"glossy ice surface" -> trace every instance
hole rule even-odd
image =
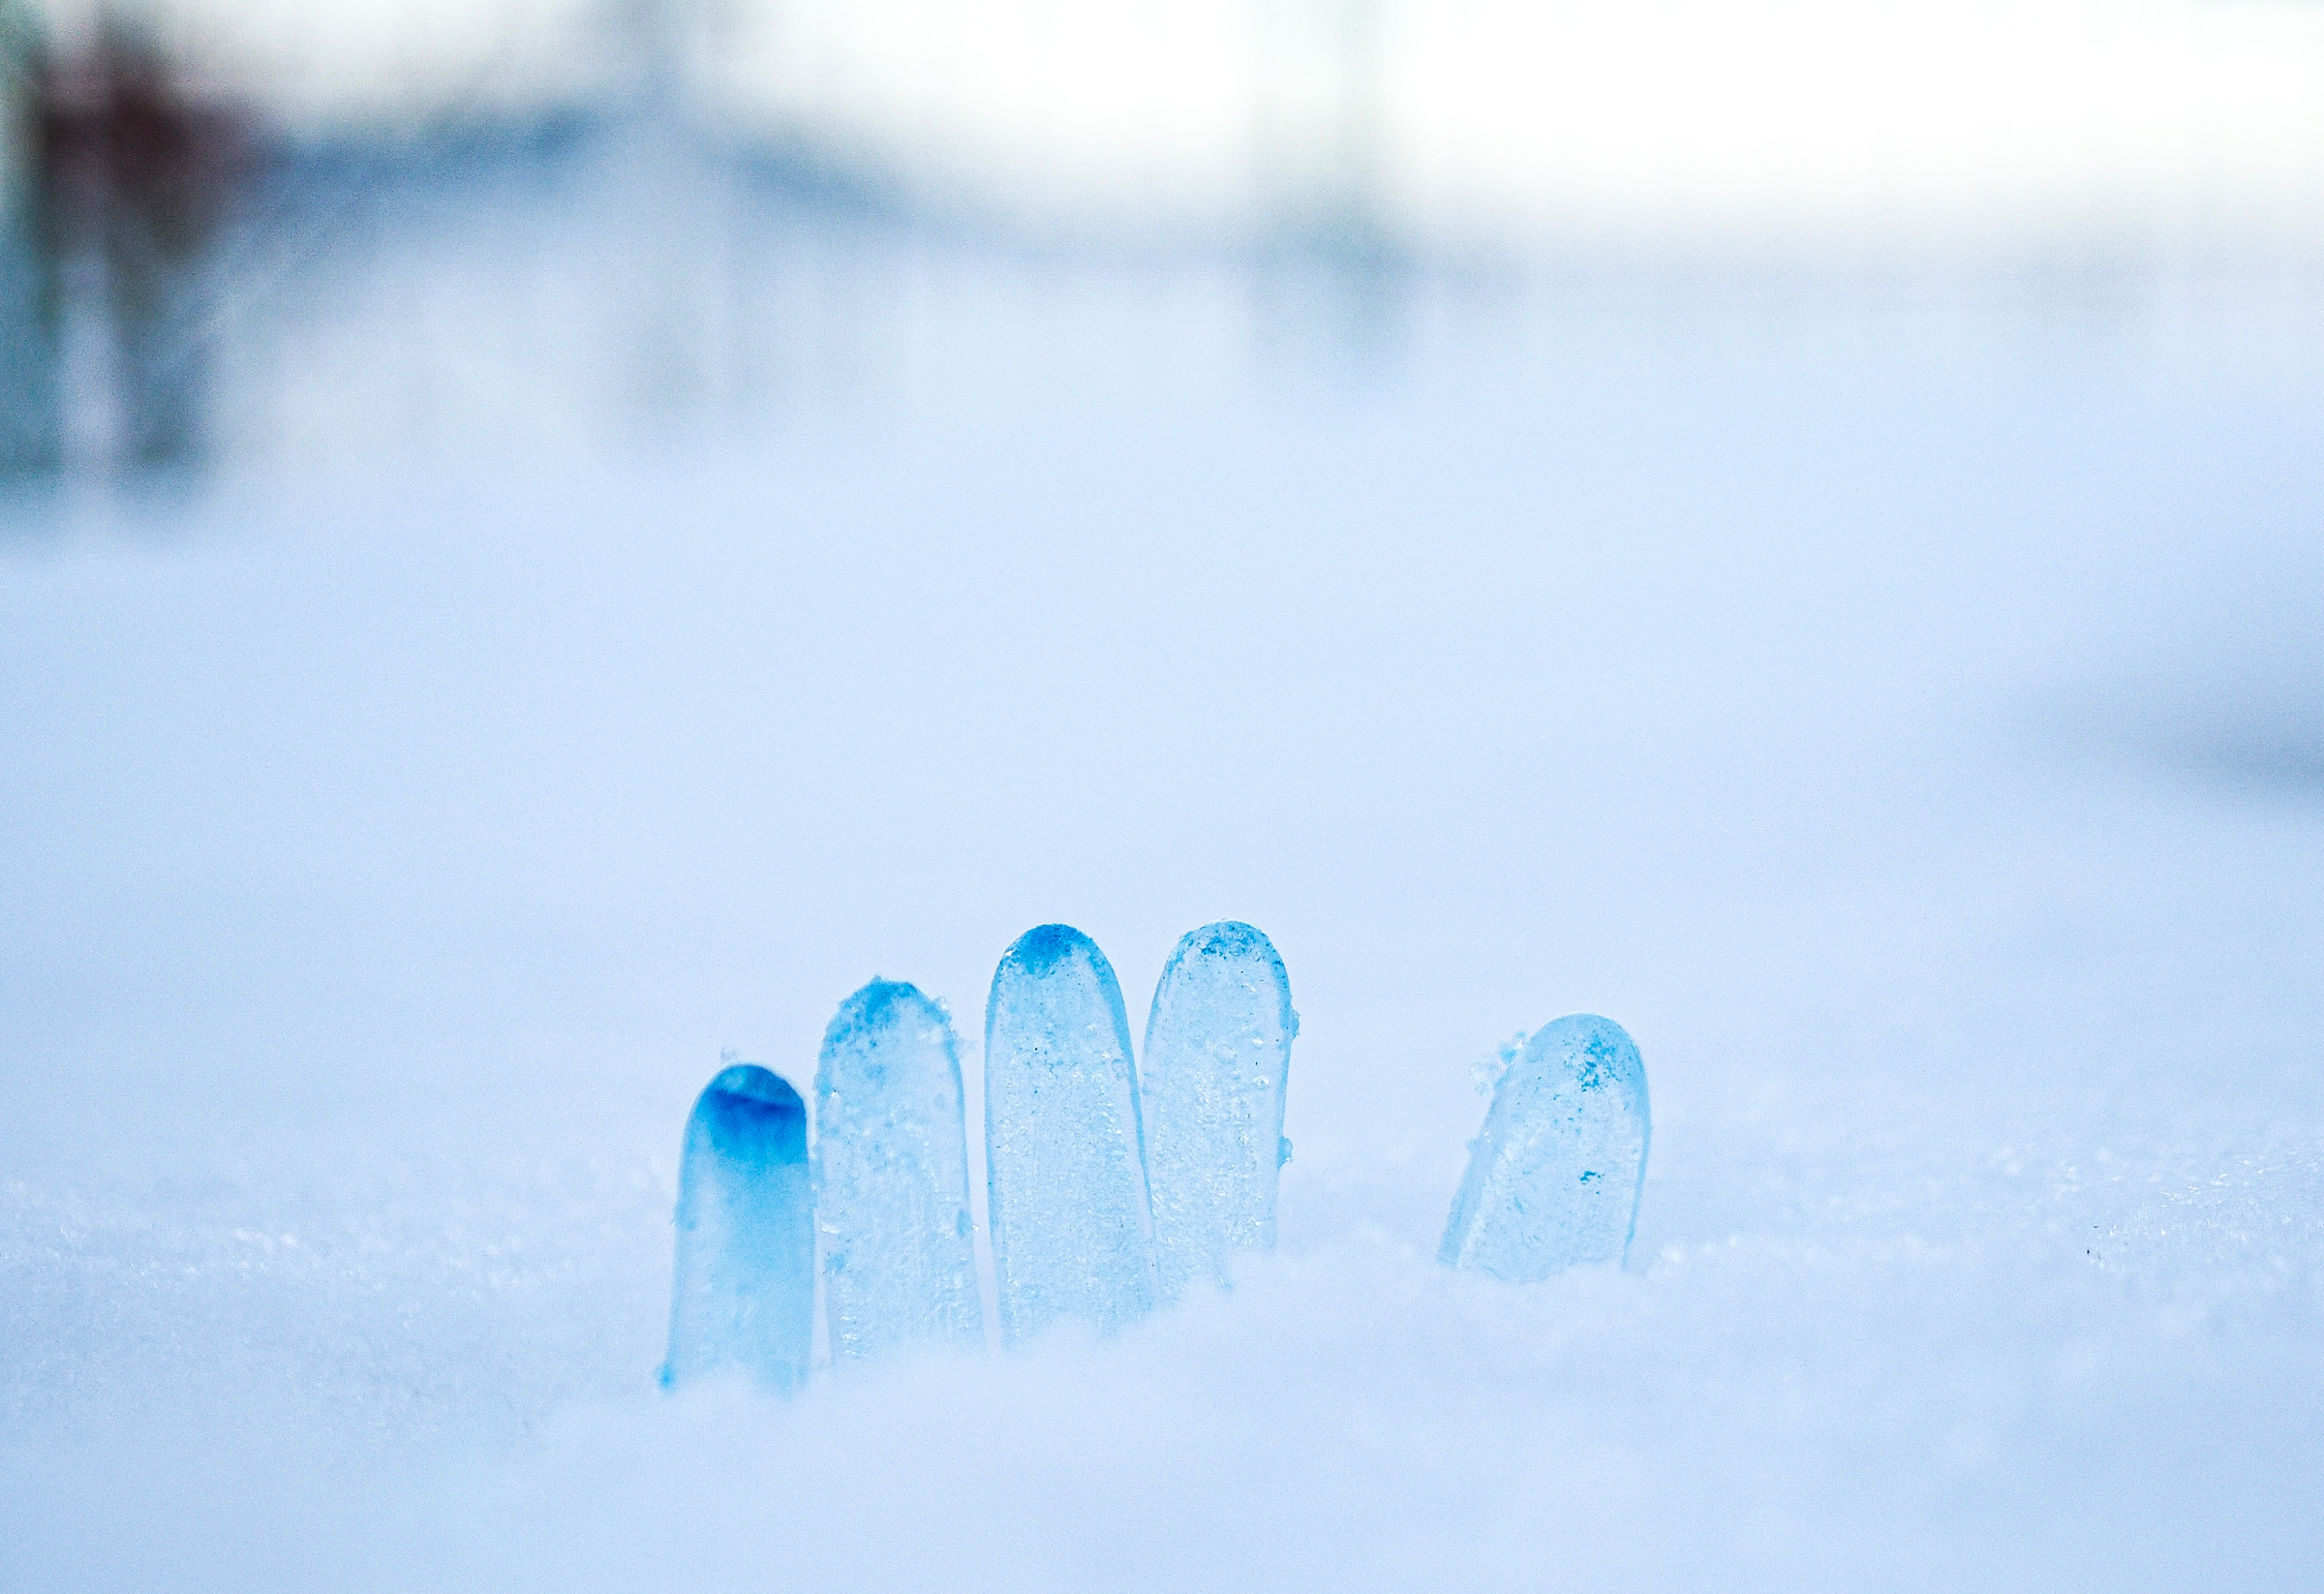
[[[1047,925],[1028,932],[1004,953],[991,987],[986,1031],[986,1111],[991,1229],[1002,1335],[1014,1345],[1060,1319],[1074,1319],[1109,1332],[1147,1313],[1156,1298],[1135,1065],[1118,984],[1109,962],[1089,938],[1066,925]]]
[[[774,1391],[793,1392],[807,1377],[812,1341],[813,1241],[805,1106],[792,1087],[763,1067],[743,1063],[721,1070],[700,1095],[687,1124],[676,1220],[677,1239],[668,1355],[660,1378],[674,1388],[710,1373],[741,1368]]]
[[[1180,940],[1157,985],[1147,1029],[1140,1077],[1159,1283],[1164,1299],[1174,1299],[1193,1282],[1225,1283],[1227,1260],[1235,1254],[1274,1248],[1279,1170],[1290,1153],[1282,1130],[1291,1044],[1298,1028],[1286,970],[1268,936],[1249,925],[1224,921],[1190,933]]]

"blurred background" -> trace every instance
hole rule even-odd
[[[2088,327],[2137,342],[2196,323],[2269,347],[2313,322],[2324,258],[2324,8],[2300,0],[1980,0],[1954,6],[1504,3],[1500,0],[0,0],[5,211],[0,286],[7,366],[0,471],[19,479],[108,479],[353,458],[375,461],[795,424],[818,416],[1099,385],[1208,389],[1282,364],[1387,381],[1458,339],[1493,343],[1643,312],[1766,323],[1899,312]]]

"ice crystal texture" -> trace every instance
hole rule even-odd
[[[1565,1017],[1536,1032],[1501,1076],[1454,1204],[1440,1251],[1440,1261],[1513,1282],[1536,1282],[1578,1264],[1622,1261],[1634,1230],[1649,1138],[1649,1105],[1644,1070],[1636,1046],[1619,1025],[1594,1015]]]
[[[1029,1338],[1061,1318],[1111,1331],[1147,1313],[1154,1300],[1152,1250],[1136,1074],[1123,1003],[1113,968],[1093,941],[1070,926],[1046,925],[1027,932],[1003,955],[992,984],[986,1027],[986,1112],[991,1234],[1002,1335],[1012,1345]]]
[[[1165,1299],[1174,1299],[1191,1283],[1225,1283],[1227,1260],[1237,1253],[1273,1249],[1279,1172],[1288,1150],[1282,1132],[1290,1050],[1298,1026],[1284,965],[1268,937],[1250,925],[1224,921],[1190,933],[1181,939],[1156,986],[1140,1073],[1159,1288]]]
[[[825,1033],[816,1075],[815,1210],[830,1353],[835,1361],[874,1357],[918,1340],[982,1343],[983,1323],[972,1236],[961,1071],[951,1026],[944,1011],[909,984],[875,979],[844,1000]]]
[[[724,1068],[700,1094],[687,1124],[676,1216],[677,1238],[669,1346],[661,1375],[664,1386],[677,1387],[707,1374],[740,1368],[775,1392],[793,1392],[807,1377],[812,1341],[813,1239],[806,1110],[794,1088],[766,1069],[747,1063]]]

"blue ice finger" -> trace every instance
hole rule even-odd
[[[834,1361],[872,1358],[922,1339],[981,1345],[983,1325],[969,1206],[963,1085],[951,1025],[943,1010],[909,984],[874,980],[844,1000],[826,1031],[816,1073],[815,1209],[830,1351]]]
[[[1136,1074],[1122,999],[1112,966],[1092,941],[1070,926],[1049,925],[1029,931],[1008,949],[996,969],[989,1000],[986,1032],[986,1107],[990,1221],[1002,1335],[1011,1345],[1025,1340],[1059,1319],[1074,1319],[1110,1332],[1147,1313],[1154,1301],[1151,1235]]]
[[[727,1368],[746,1370],[773,1392],[790,1394],[807,1379],[812,1338],[813,1234],[805,1105],[791,1086],[764,1068],[745,1063],[723,1069],[699,1095],[686,1129],[676,1219],[677,1239],[669,1348],[660,1381],[672,1388]]]
[[[1649,1141],[1649,1102],[1642,1061],[1632,1039],[1617,1024],[1591,1014],[1559,1019],[1534,1035],[1500,1078],[1440,1247],[1440,1261],[1512,1282],[1534,1282],[1578,1264],[1619,1262],[1625,1257],[1635,1226]]]
[[[1282,1134],[1290,1048],[1298,1027],[1284,965],[1267,935],[1245,923],[1222,922],[1190,933],[1180,940],[1156,988],[1139,1070],[1159,1284],[1163,1300],[1175,1299],[1192,1282],[1225,1283],[1227,1259],[1238,1253],[1271,1249],[1275,1242],[1277,1190],[1286,1149]]]

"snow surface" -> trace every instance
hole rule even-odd
[[[1792,333],[1748,319],[1458,339],[1338,379],[1277,374],[1209,394],[1081,387],[742,441],[233,480],[177,499],[10,504],[0,573],[0,1585],[29,1588],[2283,1588],[2324,1556],[2324,748],[2315,351],[2148,335],[2115,322],[1897,321]],[[679,1135],[723,1047],[806,1083],[835,1004],[876,972],[950,1000],[975,1093],[977,1015],[998,953],[1028,926],[1063,919],[1095,935],[1140,1006],[1180,934],[1224,917],[1261,926],[1283,953],[1298,1008],[1278,1255],[1117,1337],[836,1370],[788,1406],[730,1387],[658,1395]],[[1576,1009],[1613,1016],[1642,1048],[1657,1121],[1632,1264],[1518,1289],[1438,1268],[1432,1254],[1483,1106],[1474,1075],[1510,1034]]]

